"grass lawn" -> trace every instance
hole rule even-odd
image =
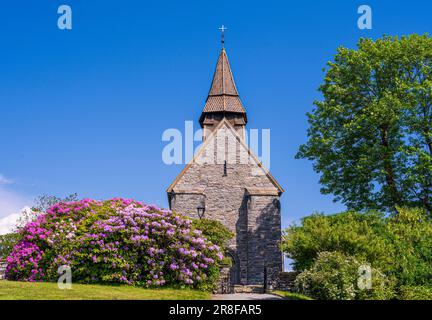
[[[148,289],[126,286],[114,286],[96,285],[74,284],[70,290],[60,290],[56,283],[36,283],[8,281],[0,280],[0,300],[102,300],[124,299],[135,300],[205,300],[212,298],[210,293],[195,290],[185,289]]]
[[[276,291],[272,291],[272,293],[286,298],[290,300],[314,300],[311,298],[297,293],[293,293],[285,291],[275,290]]]

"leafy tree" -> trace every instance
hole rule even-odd
[[[63,202],[70,202],[77,201],[78,199],[78,193],[74,193],[62,198],[52,195],[44,195],[40,196],[35,199],[35,203],[32,208],[33,211],[40,212],[46,212],[49,208],[58,203]]]
[[[373,209],[395,212],[397,206],[422,207],[432,214],[432,38],[427,35],[419,35],[413,34],[402,38],[386,36],[375,41],[368,39],[360,39],[357,50],[339,47],[333,62],[329,62],[324,82],[320,87],[323,97],[323,101],[316,101],[314,111],[308,114],[308,141],[300,147],[297,158],[305,158],[313,161],[314,169],[321,174],[320,180],[323,194],[333,194],[336,201],[341,201],[350,209],[358,210]]]
[[[33,206],[31,209],[26,209],[22,210],[16,224],[16,229],[20,229],[24,227],[28,222],[33,221],[41,214],[46,212],[49,208],[58,203],[63,202],[70,202],[78,200],[78,194],[74,193],[62,198],[51,195],[42,195],[37,197]]]

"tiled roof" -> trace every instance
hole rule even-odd
[[[214,112],[223,111],[241,113],[245,113],[245,111],[240,100],[239,96],[233,96],[221,95],[219,96],[209,96],[206,102],[205,107],[203,112]]]
[[[223,48],[219,56],[215,72],[209,93],[204,108],[203,113],[216,112],[223,112],[246,113],[238,94],[225,49]]]

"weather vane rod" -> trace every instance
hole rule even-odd
[[[225,30],[227,30],[227,28],[223,25],[218,29],[221,30],[221,40],[222,46],[224,49],[224,45],[225,41],[224,38]]]

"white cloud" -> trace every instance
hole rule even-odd
[[[17,221],[20,216],[20,213],[14,213],[2,218],[0,218],[0,235],[6,234],[12,232],[15,226]],[[25,209],[24,207],[23,210]]]
[[[33,202],[30,198],[9,188],[4,184],[0,183],[0,234],[4,234],[10,232],[14,226],[22,210],[28,207]],[[0,175],[0,181],[4,177]]]
[[[13,184],[13,181],[7,178],[1,174],[0,175],[0,185],[6,185]]]

